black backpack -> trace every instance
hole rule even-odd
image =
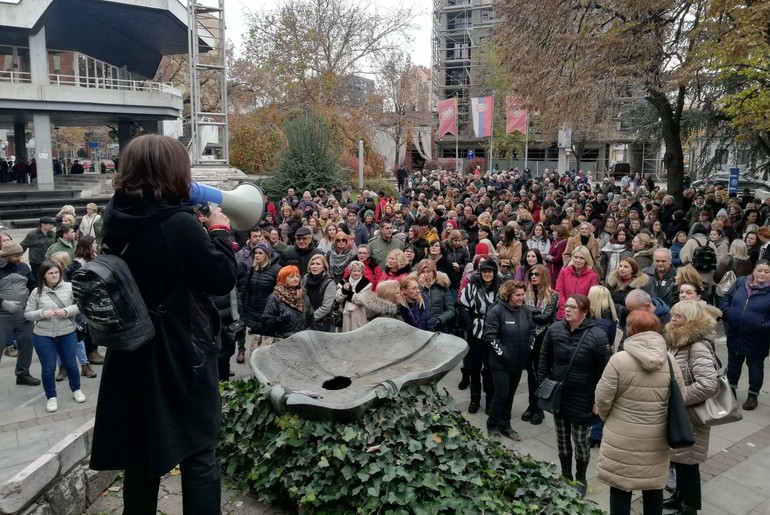
[[[82,267],[73,274],[72,281],[73,296],[82,316],[86,320],[88,332],[95,344],[119,351],[134,351],[155,337],[155,329],[150,314],[161,317],[166,307],[183,288],[177,287],[164,304],[160,306],[153,312],[148,309],[127,264],[120,256],[111,254],[102,254]]]
[[[701,245],[696,238],[697,247],[694,249],[692,259],[692,264],[695,269],[700,272],[707,272],[714,271],[717,266],[717,258],[715,250],[710,246],[708,242],[704,245]]]

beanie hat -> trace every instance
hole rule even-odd
[[[489,254],[489,250],[490,250],[487,244],[485,243],[478,243],[475,248],[475,254]]]
[[[14,241],[5,241],[2,245],[0,252],[0,257],[7,257],[17,255],[22,255],[24,252],[24,250],[20,244]]]
[[[368,216],[374,217],[374,212],[371,210],[366,210],[364,216],[365,219]]]
[[[717,212],[716,216],[717,218],[721,216],[722,217],[728,218],[727,211],[723,208],[722,208]]]
[[[272,258],[273,254],[274,254],[274,250],[270,244],[264,241],[260,241],[255,245],[254,250],[260,250],[264,252],[268,257],[268,258]]]

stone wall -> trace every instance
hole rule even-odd
[[[30,515],[80,515],[112,484],[117,475],[117,471],[94,471],[89,469],[88,464],[91,448],[94,421],[92,419],[68,436],[23,470],[0,486],[0,514],[9,515],[15,514]]]

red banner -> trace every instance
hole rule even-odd
[[[440,138],[449,133],[457,135],[457,98],[444,99],[437,102],[439,121],[439,128],[438,137]]]
[[[516,131],[526,134],[527,128],[527,111],[524,107],[524,102],[519,98],[510,96],[506,96],[506,132],[509,134]]]

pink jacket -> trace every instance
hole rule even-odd
[[[591,287],[600,283],[594,270],[589,268],[584,268],[581,274],[578,277],[573,264],[569,266],[562,268],[557,280],[555,289],[559,296],[559,306],[557,315],[557,319],[560,320],[564,318],[564,306],[569,295],[578,294],[587,295]]]

